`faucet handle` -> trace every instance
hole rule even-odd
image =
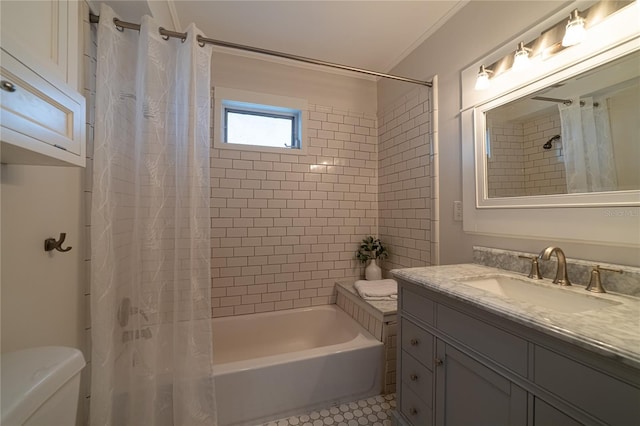
[[[598,293],[607,293],[601,283],[601,276],[600,271],[608,271],[622,274],[624,272],[618,269],[614,269],[598,266],[600,265],[595,265],[592,270],[591,275],[590,283],[586,288],[587,291]]]
[[[538,258],[534,256],[529,256],[519,255],[518,257],[523,259],[527,259],[531,261],[531,267],[529,275],[528,273],[528,278],[535,279],[541,279],[543,278],[540,272],[539,267]]]

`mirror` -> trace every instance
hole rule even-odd
[[[638,76],[639,72],[640,32],[637,21],[640,11],[640,2],[633,2],[588,29],[588,38],[583,42],[547,56],[539,55],[526,70],[508,69],[491,79],[489,87],[483,90],[475,90],[479,66],[496,63],[513,54],[513,47],[520,42],[548,36],[547,29],[560,24],[577,5],[572,2],[557,13],[463,70],[461,74],[462,99],[461,124],[463,195],[463,231],[471,234],[553,241],[568,241],[638,248],[640,243],[640,191],[636,174],[640,164],[638,153],[640,127]],[[629,161],[624,167],[632,176],[628,182],[616,175],[616,189],[588,187],[580,193],[565,189],[567,170],[549,170],[541,173],[561,173],[547,176],[560,187],[555,194],[543,195],[509,194],[490,192],[493,184],[487,184],[490,174],[506,173],[506,166],[490,165],[486,158],[504,154],[492,139],[491,128],[484,121],[520,119],[549,111],[559,113],[561,108],[584,104],[582,108],[593,108],[594,99],[618,90],[633,90],[629,96],[636,106],[627,112],[632,118],[609,117],[615,159]],[[544,135],[528,148],[523,148],[526,129],[522,128],[522,139],[506,149],[519,147],[504,163],[523,161],[512,167],[524,169],[524,155],[539,155],[531,161],[549,160],[548,164],[538,163],[539,167],[551,166],[551,157],[555,157],[555,166],[562,167],[569,145],[562,138],[562,122],[551,125],[534,124]],[[554,98],[562,101],[532,100],[533,97]],[[551,38],[550,43],[559,43],[560,39]],[[573,151],[582,156],[585,150]],[[572,100],[571,105],[564,105],[566,100]],[[626,154],[619,149],[631,149]],[[619,137],[620,130],[627,132]]]
[[[520,98],[484,111],[485,165],[486,198],[496,198],[640,190],[640,50],[554,84]]]

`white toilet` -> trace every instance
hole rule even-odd
[[[75,426],[80,384],[80,373],[85,364],[82,353],[77,349],[65,347],[37,347],[1,354],[1,425],[6,426]]]

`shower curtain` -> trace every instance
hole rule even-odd
[[[193,25],[188,27],[186,40],[172,38],[165,41],[158,32],[159,25],[147,16],[142,19],[140,32],[116,29],[113,22],[114,12],[103,4],[98,32],[97,83],[92,207],[91,214],[91,318],[92,332],[90,425],[168,425],[216,425],[216,413],[212,366],[210,271],[209,153],[210,107],[209,99],[211,46],[200,47],[195,39],[198,29]]]
[[[612,191],[617,189],[617,181],[607,102],[605,98],[598,99],[590,98],[574,98],[569,105],[560,104],[559,109],[561,121],[561,132],[568,193],[576,193]]]

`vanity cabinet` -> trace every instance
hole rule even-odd
[[[80,53],[79,29],[81,20],[79,2],[71,0],[44,0],[36,2],[22,1],[0,1],[1,30],[0,87],[0,118],[1,162],[17,164],[68,165],[85,166],[85,121],[86,109],[84,97],[79,93],[80,83],[79,75]]]
[[[533,425],[537,426],[590,424],[597,425],[640,425],[640,372],[634,368],[555,339],[549,336],[468,304],[399,279],[400,335],[398,381],[398,408],[397,419],[400,424],[415,426],[430,425]]]

